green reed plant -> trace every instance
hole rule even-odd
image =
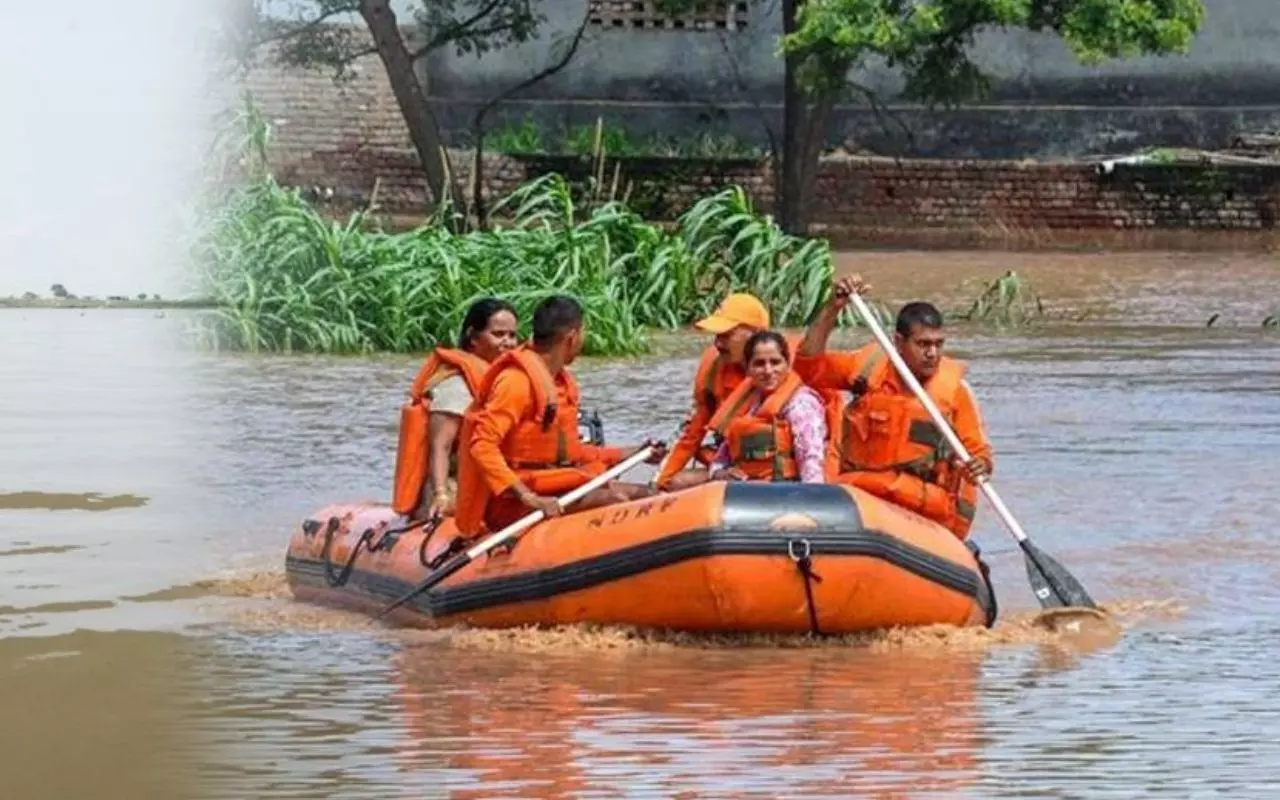
[[[1044,315],[1043,303],[1039,297],[1015,271],[1011,270],[987,284],[965,313],[957,315],[969,321],[989,322],[1001,327],[1015,327],[1024,325]]]
[[[548,175],[527,184],[502,201],[498,209],[511,217],[509,227],[457,235],[434,223],[400,235],[371,230],[366,212],[354,213],[345,223],[326,220],[295,191],[268,179],[247,189],[224,208],[201,243],[199,259],[206,267],[206,286],[219,307],[210,323],[209,340],[220,347],[247,351],[326,352],[422,351],[452,340],[469,303],[485,295],[502,296],[515,304],[526,324],[537,301],[559,291],[581,299],[590,319],[587,354],[631,355],[647,350],[646,327],[677,328],[703,316],[728,291],[753,290],[772,306],[779,325],[802,325],[820,302],[831,271],[824,243],[795,241],[742,211],[748,207],[740,190],[730,190],[700,202],[671,233],[647,223],[617,201],[604,203],[584,216],[577,210],[567,185],[559,175]]]
[[[440,343],[452,344],[468,305],[485,295],[502,296],[518,308],[525,336],[534,306],[551,293],[567,293],[581,300],[588,316],[587,355],[631,355],[648,350],[647,328],[680,328],[707,314],[728,291],[752,291],[768,304],[778,327],[802,327],[824,301],[832,270],[827,242],[789,236],[755,210],[742,188],[733,187],[701,200],[669,229],[645,221],[618,199],[618,175],[605,170],[603,146],[597,146],[597,164],[585,197],[578,201],[562,175],[548,174],[527,183],[499,201],[492,211],[507,224],[491,230],[454,233],[444,225],[445,209],[414,230],[397,234],[380,231],[367,209],[341,221],[326,220],[296,189],[280,186],[268,172],[239,190],[222,194],[195,246],[207,293],[218,305],[202,330],[206,343],[218,348],[249,351],[351,353],[424,351]],[[247,117],[256,132],[244,141],[257,149],[267,140],[261,117]]]
[[[469,304],[490,293],[511,301],[527,322],[537,301],[564,290],[582,300],[590,320],[587,352],[618,354],[642,352],[646,344],[642,325],[628,307],[628,295],[611,283],[608,267],[610,247],[606,237],[583,234],[572,226],[565,232],[541,232],[513,228],[483,233],[453,234],[441,225],[426,226],[402,235],[369,231],[364,212],[355,214],[344,224],[326,221],[294,191],[269,183],[254,188],[224,219],[205,254],[213,295],[221,306],[212,321],[211,340],[221,347],[251,351],[324,352],[424,351],[440,342],[452,342]],[[548,202],[529,202],[518,224],[534,227]]]

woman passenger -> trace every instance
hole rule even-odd
[[[515,310],[508,302],[494,298],[482,298],[469,308],[462,324],[457,349],[437,347],[420,370],[411,389],[409,401],[402,410],[400,437],[393,509],[420,521],[453,513],[450,485],[462,416],[470,405],[491,362],[517,345],[517,319]]]
[[[744,352],[747,379],[723,405],[717,416],[725,415],[725,421],[713,420],[712,426],[723,430],[723,440],[710,465],[710,480],[755,480],[823,483],[827,432],[826,409],[819,395],[803,383],[791,368],[791,355],[787,340],[777,332],[767,330],[754,333],[745,343]]]

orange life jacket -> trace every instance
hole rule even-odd
[[[824,408],[824,415],[827,428],[827,435],[824,459],[824,474],[827,481],[834,480],[839,471],[840,459],[837,434],[841,426],[841,420],[846,403],[842,391],[827,389],[813,389],[822,401]],[[790,361],[793,367],[804,337],[796,335],[786,337],[791,357]]]
[[[804,384],[793,371],[788,373],[779,387],[763,400],[754,412],[746,411],[759,396],[759,392],[748,381],[744,381],[719,409],[710,424],[711,428],[721,434],[727,442],[732,464],[752,480],[794,481],[799,479],[800,472],[794,453],[792,432],[788,423],[780,417],[781,411]]]
[[[558,403],[555,379],[540,356],[531,347],[525,346],[501,355],[489,368],[475,394],[471,409],[464,417],[459,437],[468,443],[474,428],[475,416],[487,401],[497,377],[507,369],[518,369],[530,379],[533,401],[525,416],[507,436],[502,446],[503,455],[521,482],[536,494],[547,496],[558,495],[576,488],[606,470],[602,464],[585,462],[578,425],[579,387],[567,369],[562,373],[567,385],[563,404]],[[456,525],[462,534],[470,536],[483,532],[485,511],[491,498],[487,482],[467,448],[459,451]]]
[[[837,437],[846,403],[843,391],[831,389],[812,389],[822,400],[827,433],[824,463],[824,473],[827,481],[833,481],[839,472],[840,460],[839,442]],[[793,368],[803,340],[802,336],[795,335],[786,337],[791,357],[790,361]]]
[[[473,397],[478,389],[489,364],[479,357],[462,350],[442,348],[436,348],[420,368],[411,386],[408,398],[401,409],[392,503],[393,510],[402,515],[409,514],[419,506],[426,481],[430,474],[429,424],[431,393],[435,386],[451,376],[461,375]],[[452,450],[457,451],[456,438]]]
[[[710,410],[713,415],[717,413],[722,403],[745,381],[741,372],[726,370],[724,359],[714,346],[706,348],[701,358],[695,378],[695,390],[699,395],[704,406]],[[710,464],[720,443],[718,438],[713,445],[700,445],[695,454],[695,459],[705,466]]]
[[[875,349],[851,389],[855,396],[845,409],[839,434],[840,479],[943,524],[961,539],[966,538],[974,520],[978,488],[949,462],[953,452],[924,407],[913,394],[904,394],[890,379],[897,376],[893,365],[875,342],[866,346]],[[945,419],[952,423],[966,367],[963,363],[943,356],[937,371],[924,387]]]

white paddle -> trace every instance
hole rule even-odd
[[[536,524],[545,517],[545,513],[538,509],[486,538],[439,567],[414,588],[382,609],[374,618],[379,619],[422,593],[427,591],[490,550]],[[563,509],[579,500],[587,494],[637,466],[646,460],[654,450],[651,445],[642,448],[629,457],[603,473],[560,497],[557,504]]]
[[[984,475],[978,479],[979,487],[995,509],[1000,519],[1018,542],[1026,557],[1026,568],[1033,592],[1043,608],[1077,607],[1097,609],[1097,605],[1076,578],[1060,564],[1033,544],[991,484],[988,477]],[[850,299],[903,380],[907,384],[924,407],[953,450],[966,465],[972,461],[972,457],[903,360],[860,295],[852,292]]]

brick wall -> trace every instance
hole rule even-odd
[[[846,159],[824,163],[817,178],[815,218],[823,223],[879,226],[972,227],[995,223],[1020,228],[1075,229],[1274,229],[1280,207],[1280,166],[1118,165],[1103,175],[1095,164],[1060,164],[990,161],[896,161],[885,159]]]
[[[841,158],[823,161],[817,175],[812,213],[815,224],[853,234],[857,232],[930,229],[980,232],[995,236],[1036,231],[1104,231],[1123,233],[1175,230],[1198,231],[1276,231],[1280,212],[1280,165],[1262,167],[1151,165],[1119,165],[1104,175],[1092,164],[1035,164],[995,161],[970,162]],[[761,212],[774,211],[773,169],[768,162],[739,161],[707,162],[688,159],[624,159],[607,161],[604,181],[612,185],[616,168],[618,191],[638,213],[655,220],[673,220],[700,198],[732,184],[745,188]],[[411,151],[315,157],[310,163],[321,168],[313,180],[332,188],[342,208],[363,202],[376,177],[381,177],[379,204],[391,214],[420,214],[426,210],[425,186]],[[539,175],[557,170],[581,190],[592,168],[587,158],[485,155],[484,196],[489,203]],[[453,151],[454,166],[470,197],[471,152]]]
[[[816,179],[813,217],[819,231],[838,231],[853,239],[902,239],[908,245],[947,231],[1006,238],[1014,232],[1112,232],[1184,231],[1190,236],[1212,231],[1276,232],[1280,208],[1280,166],[1202,166],[1119,165],[1104,175],[1094,165],[988,161],[908,161],[840,156],[824,159]],[[337,212],[365,203],[377,182],[379,203],[387,213],[412,217],[427,211],[425,184],[377,56],[359,61],[351,79],[336,87],[328,72],[266,67],[250,73],[244,84],[275,129],[272,159],[277,178],[286,184],[317,188]],[[735,182],[747,189],[761,211],[773,210],[774,174],[769,162],[739,160],[712,162],[653,158],[610,161],[605,178],[610,183],[620,162],[619,194],[630,186],[630,204],[653,219],[672,219],[700,197]],[[486,155],[483,194],[491,202],[530,178],[554,168],[579,183],[590,173],[587,159]],[[471,152],[451,151],[452,165],[470,197]]]

